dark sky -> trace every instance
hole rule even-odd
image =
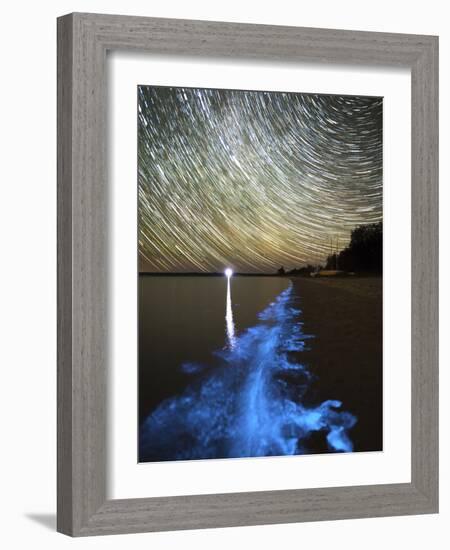
[[[380,221],[382,217],[382,98],[348,96],[194,89],[140,86],[138,90],[139,248],[141,270],[158,272],[221,271],[228,266],[242,272],[273,272],[282,265],[288,269],[310,263],[323,262],[330,251],[330,237],[342,249],[348,243],[350,232],[357,225]]]

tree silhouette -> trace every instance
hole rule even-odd
[[[380,274],[382,270],[383,235],[382,222],[358,226],[351,233],[351,238],[348,247],[341,251],[337,256],[333,254],[328,257],[326,265],[327,269],[334,269],[337,264],[339,269],[345,271],[351,271],[363,273],[375,273]]]

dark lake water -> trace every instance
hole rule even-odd
[[[308,388],[310,374],[297,358],[313,336],[303,333],[299,301],[288,279],[275,277],[232,277],[229,282],[226,277],[159,277],[141,275],[139,281],[139,461],[149,461],[299,454],[308,452],[307,441],[312,432],[323,432],[331,451],[350,451],[352,446],[346,432],[354,423],[353,416],[339,410],[340,402],[327,401],[313,408],[304,408],[301,397]]]
[[[226,313],[227,303],[227,281],[225,277],[161,277],[141,275],[139,281],[139,345],[140,387],[140,421],[162,400],[177,393],[190,381],[190,377],[182,370],[182,364],[197,363],[210,364],[214,362],[213,351],[225,348],[228,344]],[[274,277],[234,277],[231,282],[231,300],[234,326],[236,336],[256,322],[258,314],[279,294],[288,287],[288,280]]]

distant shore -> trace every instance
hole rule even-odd
[[[225,272],[151,272],[139,271],[139,276],[160,277],[225,277]],[[233,272],[233,277],[280,277],[295,280],[302,279],[300,280],[313,278],[308,274],[304,275],[287,272],[285,274],[275,273],[259,273],[237,272]],[[333,278],[349,278],[357,280],[361,278],[378,278],[371,273],[366,273],[350,274],[343,272],[336,272],[336,276]],[[322,271],[325,273],[332,273],[330,272]],[[323,278],[319,276],[318,278]]]
[[[358,422],[352,430],[351,437],[357,451],[382,450],[382,444],[382,281],[381,277],[311,278],[300,278],[292,277],[294,288],[300,300],[304,333],[315,335],[309,344],[310,350],[302,353],[298,357],[317,378],[312,385],[312,392],[308,395],[311,401],[321,402],[327,399],[337,399],[343,402],[342,408],[358,416]]]
[[[225,277],[225,274],[222,272],[139,272],[139,276],[162,277],[204,277]],[[280,275],[276,273],[248,273],[234,272],[232,277],[279,277]]]

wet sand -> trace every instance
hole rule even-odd
[[[304,332],[316,336],[310,342],[310,350],[302,353],[302,360],[317,378],[312,385],[308,398],[311,404],[330,399],[337,399],[343,402],[342,408],[357,416],[358,421],[350,434],[356,451],[382,450],[382,279],[373,277],[325,278],[312,279],[299,277],[292,279],[296,292],[302,298],[300,303],[304,325]]]

